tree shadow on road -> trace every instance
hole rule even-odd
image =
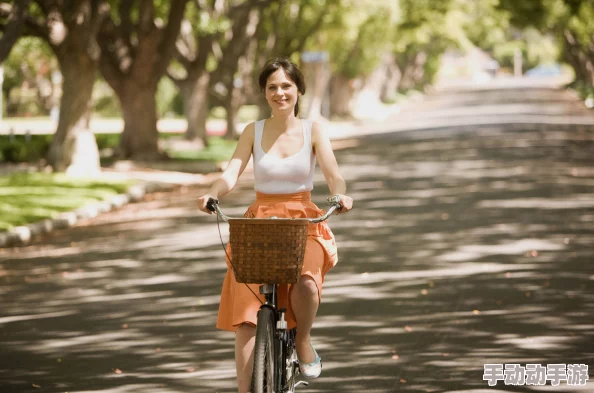
[[[341,260],[326,282],[322,309],[315,334],[319,339],[320,352],[328,358],[325,378],[315,383],[316,391],[330,392],[337,385],[341,391],[403,391],[418,392],[475,391],[489,387],[482,379],[484,363],[593,364],[592,248],[594,237],[591,190],[594,183],[592,139],[559,132],[514,134],[493,132],[489,135],[417,140],[392,136],[394,142],[387,148],[385,138],[341,155],[341,166],[348,175],[357,208],[333,227],[338,239]],[[532,391],[527,387],[505,386],[499,381],[499,391]],[[576,391],[580,389],[563,383],[554,391]]]
[[[340,152],[338,158],[357,207],[349,214],[330,218],[339,246],[339,264],[328,274],[313,334],[314,345],[324,360],[324,374],[303,392],[441,392],[466,391],[529,392],[529,387],[498,386],[490,389],[482,379],[484,363],[593,364],[593,283],[594,200],[590,197],[594,179],[591,135],[560,132],[540,133],[534,132],[512,133],[494,131],[477,135],[400,137],[396,134],[362,141],[358,147]],[[125,208],[114,223],[100,218],[87,227],[53,234],[46,245],[27,247],[2,254],[0,265],[0,328],[1,342],[0,379],[6,392],[234,392],[233,334],[214,329],[220,290],[226,267],[214,218],[198,214],[193,204],[195,194],[187,193],[166,201],[158,200]],[[240,215],[254,196],[244,189],[224,200],[229,215]],[[315,190],[314,201],[324,201],[327,191],[321,182]],[[588,391],[562,383],[554,392]],[[221,225],[225,241],[227,225]]]

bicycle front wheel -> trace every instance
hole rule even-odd
[[[257,319],[256,336],[254,354],[254,365],[252,379],[253,393],[272,393],[275,388],[275,367],[274,362],[275,358],[274,329],[274,311],[268,307],[264,307],[259,310]]]

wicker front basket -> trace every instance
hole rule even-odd
[[[296,283],[300,275],[302,269],[308,230],[308,221],[304,220],[280,219],[229,219],[230,231],[231,259],[237,281],[242,283],[277,284]]]

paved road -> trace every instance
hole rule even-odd
[[[353,147],[338,152],[338,158],[357,207],[350,215],[334,217],[331,224],[339,242],[340,264],[328,275],[319,316],[315,325],[314,344],[324,359],[324,376],[302,391],[314,393],[346,392],[593,392],[594,386],[570,386],[564,381],[557,387],[498,386],[490,389],[483,379],[483,363],[587,364],[594,367],[594,248],[594,154],[594,131],[564,129],[528,130],[494,125],[461,132],[455,128],[411,133],[390,133],[362,138]],[[165,393],[234,392],[233,335],[214,328],[220,288],[225,267],[215,219],[197,213],[192,203],[201,190],[191,187],[176,193],[156,195],[149,200],[103,216],[82,227],[55,233],[36,245],[0,252],[0,393],[38,392]],[[238,216],[253,198],[247,177],[237,192],[222,201],[228,213]],[[467,92],[448,93],[435,100],[442,111],[464,102]],[[509,96],[496,91],[479,92],[470,93],[494,106],[508,104]],[[512,92],[517,99],[535,100],[539,97],[525,88]],[[318,174],[315,200],[322,201],[327,193]],[[419,116],[430,116],[436,112],[419,112]]]

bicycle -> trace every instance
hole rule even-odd
[[[301,385],[308,386],[307,381],[296,381],[299,374],[299,365],[295,346],[296,328],[289,330],[285,318],[286,309],[277,307],[277,285],[295,283],[300,276],[307,237],[307,228],[310,223],[318,223],[326,220],[337,210],[342,208],[339,196],[327,198],[332,207],[322,216],[317,218],[281,218],[273,217],[261,219],[255,218],[234,218],[225,215],[218,206],[218,200],[210,198],[207,203],[208,210],[217,213],[217,222],[219,217],[230,224],[230,241],[233,261],[229,258],[237,281],[243,283],[260,283],[259,291],[265,298],[258,312],[257,319],[251,393],[294,393],[295,388]],[[261,261],[256,265],[250,255],[265,255],[265,250],[273,250],[270,255],[279,256],[279,249],[295,258],[278,259],[287,262],[270,264],[263,270]],[[290,229],[283,231],[285,236],[279,236],[278,228],[283,226]],[[282,247],[291,243],[291,250]],[[275,236],[265,236],[270,233]]]

